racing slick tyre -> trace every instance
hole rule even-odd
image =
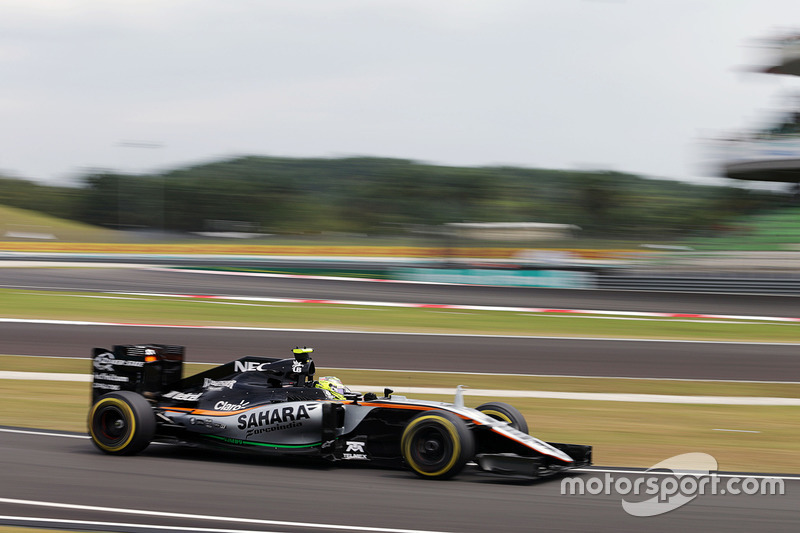
[[[518,409],[506,403],[500,402],[488,402],[477,407],[476,410],[480,411],[492,418],[507,422],[514,428],[526,434],[529,433],[528,425],[524,417]]]
[[[463,420],[454,414],[446,411],[429,411],[416,416],[408,422],[401,436],[401,451],[406,464],[420,477],[428,479],[446,479],[454,476],[462,470],[466,462],[473,458],[475,451],[474,437]]]
[[[99,398],[91,408],[88,421],[89,431],[93,444],[103,452],[114,455],[133,455],[145,449],[150,443],[155,433],[156,427],[156,419],[152,408],[145,398],[139,394],[129,391],[120,391],[106,394]]]

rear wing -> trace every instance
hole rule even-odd
[[[181,379],[185,348],[180,346],[157,344],[145,344],[143,345],[115,345],[112,349],[94,348],[92,352],[92,402],[96,401],[98,397],[108,392],[123,390],[137,392],[148,398],[167,391],[171,385]]]

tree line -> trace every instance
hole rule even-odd
[[[248,156],[188,167],[159,174],[135,175],[103,171],[84,175],[81,187],[59,187],[0,177],[0,203],[109,228],[147,228],[186,232],[213,230],[214,221],[234,221],[241,226],[272,233],[350,232],[372,234],[402,233],[409,226],[435,226],[450,222],[546,222],[578,225],[586,236],[675,237],[725,226],[746,213],[777,207],[788,202],[788,195],[729,187],[703,186],[668,180],[649,179],[620,172],[535,169],[512,167],[455,167],[434,165],[399,159],[371,158],[307,159]]]

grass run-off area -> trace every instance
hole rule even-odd
[[[600,314],[582,314],[553,312],[541,313],[515,311],[424,308],[408,308],[360,304],[323,304],[189,298],[70,292],[56,292],[1,289],[0,294],[0,318],[42,319],[203,326],[233,326],[404,332],[560,336],[582,337],[683,339],[733,341],[800,342],[800,322],[782,322],[778,321],[656,317]]]
[[[354,330],[677,339],[773,342],[800,342],[800,322],[641,317],[589,314],[527,313],[523,312],[400,308],[365,305],[337,305],[202,299],[0,289],[0,317],[132,323]],[[546,440],[594,445],[596,465],[648,467],[671,456],[688,452],[706,452],[717,458],[721,470],[800,473],[800,433],[796,425],[797,407],[682,404],[515,398],[505,400],[521,409],[531,425],[531,433]],[[455,387],[458,383],[481,389],[734,396],[800,397],[800,385],[788,384],[574,378],[385,372],[322,368],[318,372],[335,373],[347,383],[370,386],[377,393],[384,387]],[[2,380],[0,388],[0,425],[83,431],[89,403],[89,383]],[[25,358],[0,356],[0,370],[89,373],[88,359]],[[474,406],[490,398],[469,395],[467,390],[467,404]],[[449,401],[453,396],[408,395]],[[204,366],[188,364],[187,372],[197,372]]]

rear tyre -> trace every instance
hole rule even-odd
[[[466,462],[473,458],[475,451],[474,437],[463,420],[457,416],[447,411],[433,411],[422,413],[411,420],[404,429],[401,439],[401,451],[406,464],[420,477],[428,479],[446,479],[454,476],[462,470]]]
[[[156,427],[156,419],[152,408],[145,398],[139,394],[129,391],[120,391],[106,394],[99,398],[90,411],[88,422],[89,431],[93,444],[103,452],[114,455],[133,455],[145,449],[150,443],[155,433]]]
[[[528,434],[529,430],[527,422],[524,417],[518,409],[506,403],[500,402],[488,402],[475,408],[494,419],[507,422],[516,429],[524,433]]]

